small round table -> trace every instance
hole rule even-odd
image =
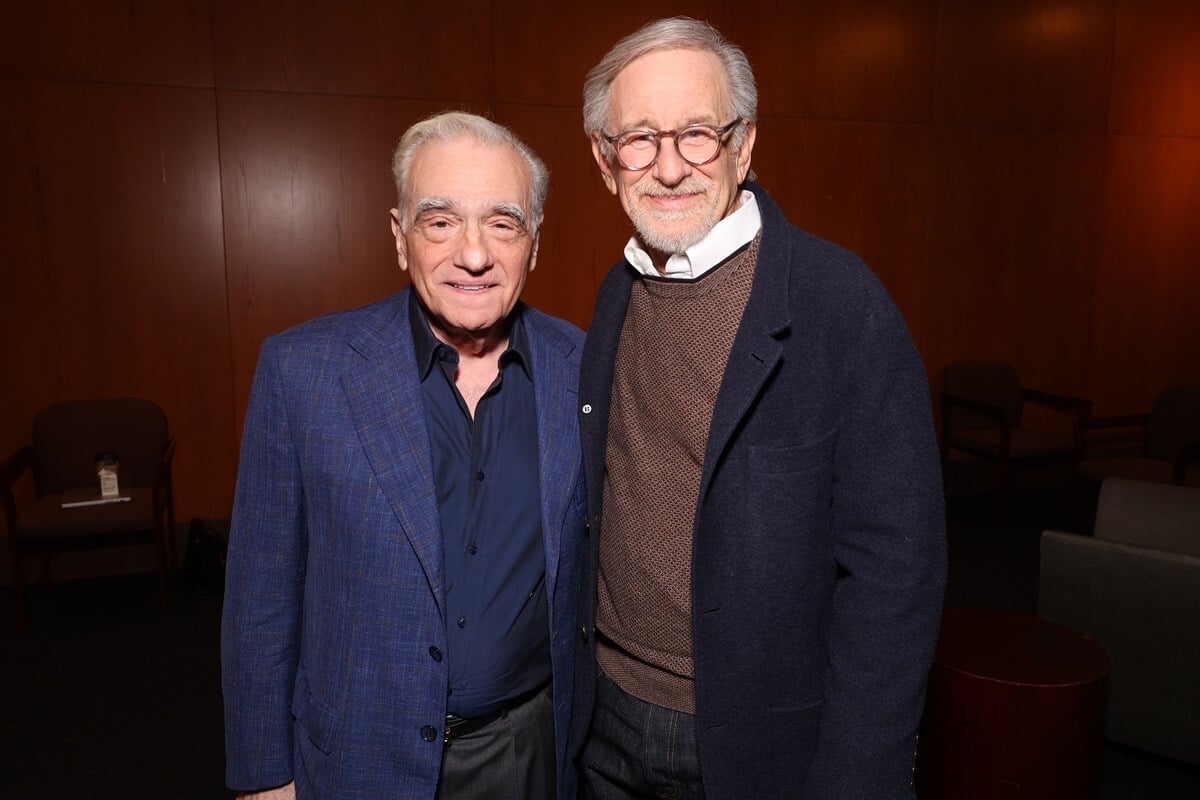
[[[930,678],[918,752],[917,783],[921,800],[994,800],[1016,798],[1023,800],[1089,800],[1096,796],[1109,664],[1107,653],[1095,641],[1071,629],[1032,616],[986,610],[949,608],[945,611]]]

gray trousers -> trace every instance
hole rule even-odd
[[[444,749],[436,800],[554,800],[556,780],[553,705],[549,686],[544,690],[522,704],[506,711],[497,719],[479,730],[451,740]]]

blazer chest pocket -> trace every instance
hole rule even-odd
[[[750,446],[748,452],[750,515],[764,534],[791,537],[799,530],[818,534],[827,528],[832,497],[833,458],[837,432],[830,431],[810,441],[794,444]]]
[[[831,471],[833,452],[837,431],[831,430],[820,435],[814,439],[799,443],[775,443],[750,446],[748,451],[750,472],[754,476],[762,474],[792,474],[820,470]]]

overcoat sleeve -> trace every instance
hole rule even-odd
[[[804,797],[876,800],[911,798],[917,731],[923,707],[925,683],[937,637],[945,582],[945,544],[942,484],[924,369],[898,311],[889,301],[866,315],[842,364],[838,381],[839,396],[845,399],[835,452],[832,506],[834,557],[838,568],[830,624],[824,707],[816,752]]]

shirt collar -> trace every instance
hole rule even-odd
[[[415,355],[421,382],[427,378],[435,363],[440,360],[458,361],[457,351],[452,347],[440,341],[432,331],[425,312],[415,292],[410,290],[409,297],[409,315]],[[532,381],[532,360],[522,314],[523,305],[519,302],[510,315],[510,329],[508,346],[498,359],[501,368],[510,362],[518,362]]]
[[[762,227],[761,217],[757,202],[752,192],[744,190],[739,193],[739,207],[718,222],[701,241],[687,249],[684,253],[671,255],[666,263],[665,274],[660,275],[655,268],[649,254],[643,249],[636,236],[632,237],[625,247],[624,254],[629,263],[639,272],[647,276],[674,279],[694,279],[700,277],[729,258],[734,253],[752,241]]]

